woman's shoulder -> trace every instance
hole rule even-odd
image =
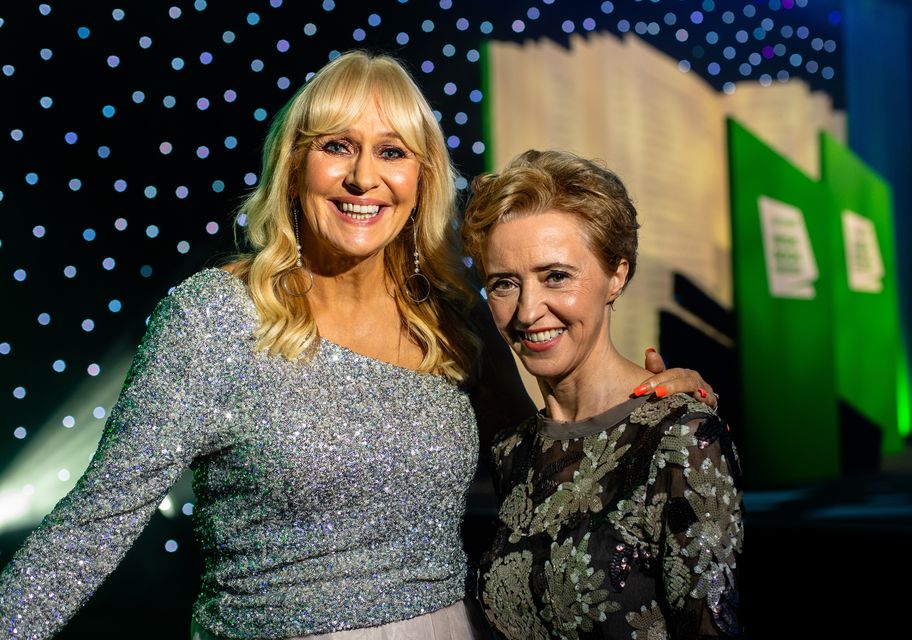
[[[492,446],[492,450],[495,464],[499,467],[503,464],[504,460],[512,455],[516,447],[529,440],[534,436],[537,419],[536,415],[532,415],[515,426],[500,431],[494,438]]]
[[[233,328],[240,329],[246,332],[254,327],[256,322],[256,312],[244,282],[222,268],[207,268],[193,274],[169,290],[168,294],[157,305],[151,320],[157,324],[178,322],[182,324],[188,323],[208,332],[230,333]]]
[[[701,420],[715,415],[712,409],[706,405],[685,394],[676,394],[663,398],[653,397],[633,411],[629,417],[629,422],[639,425],[653,427],[687,423],[694,420]]]
[[[244,282],[225,268],[206,268],[191,275],[178,284],[169,291],[169,298],[185,307],[208,306],[215,304],[249,299]]]
[[[669,464],[685,468],[702,466],[705,459],[718,463],[724,458],[726,470],[739,482],[741,474],[739,457],[732,439],[730,426],[708,406],[685,394],[676,394],[667,398],[651,400],[632,413],[629,422],[649,426],[661,434],[652,462],[661,468]]]

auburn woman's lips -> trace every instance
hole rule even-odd
[[[544,351],[551,348],[559,342],[560,337],[566,330],[566,328],[551,328],[531,331],[519,331],[517,332],[524,346],[533,351]]]

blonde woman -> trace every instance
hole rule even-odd
[[[459,537],[466,491],[476,469],[479,434],[468,391],[487,406],[478,414],[496,428],[530,408],[510,366],[486,366],[481,380],[474,376],[481,346],[466,322],[476,299],[465,283],[454,234],[454,177],[440,128],[425,98],[402,66],[388,57],[349,52],[328,64],[278,113],[265,144],[262,182],[245,204],[250,253],[221,269],[208,269],[189,278],[158,305],[96,454],[83,477],[29,538],[0,576],[0,622],[12,637],[45,638],[55,633],[113,570],[185,466],[192,467],[197,498],[194,523],[206,565],[193,615],[193,637],[203,640],[304,637],[462,639],[478,637],[465,603],[466,560]],[[694,373],[671,370],[648,384],[698,386]]]

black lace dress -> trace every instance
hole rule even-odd
[[[624,638],[656,640],[663,638],[740,637],[735,567],[742,540],[741,499],[737,486],[738,461],[725,424],[705,406],[682,394],[663,399],[634,399],[583,422],[560,423],[538,414],[498,439],[494,449],[500,505],[498,529],[492,550],[481,560],[480,599],[490,622],[504,637],[517,640]]]

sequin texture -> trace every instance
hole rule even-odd
[[[253,351],[256,312],[242,282],[223,271],[210,268],[191,277],[158,305],[98,449],[84,476],[28,539],[0,576],[0,624],[12,638],[47,638],[60,629],[117,564],[186,466],[192,466],[197,501],[193,520],[206,565],[193,618],[210,633],[227,638],[281,638],[369,626],[410,618],[450,605],[465,596],[466,563],[459,532],[468,487],[477,463],[477,427],[466,393],[442,377],[420,374],[363,356],[324,340],[313,360],[293,362]]]

